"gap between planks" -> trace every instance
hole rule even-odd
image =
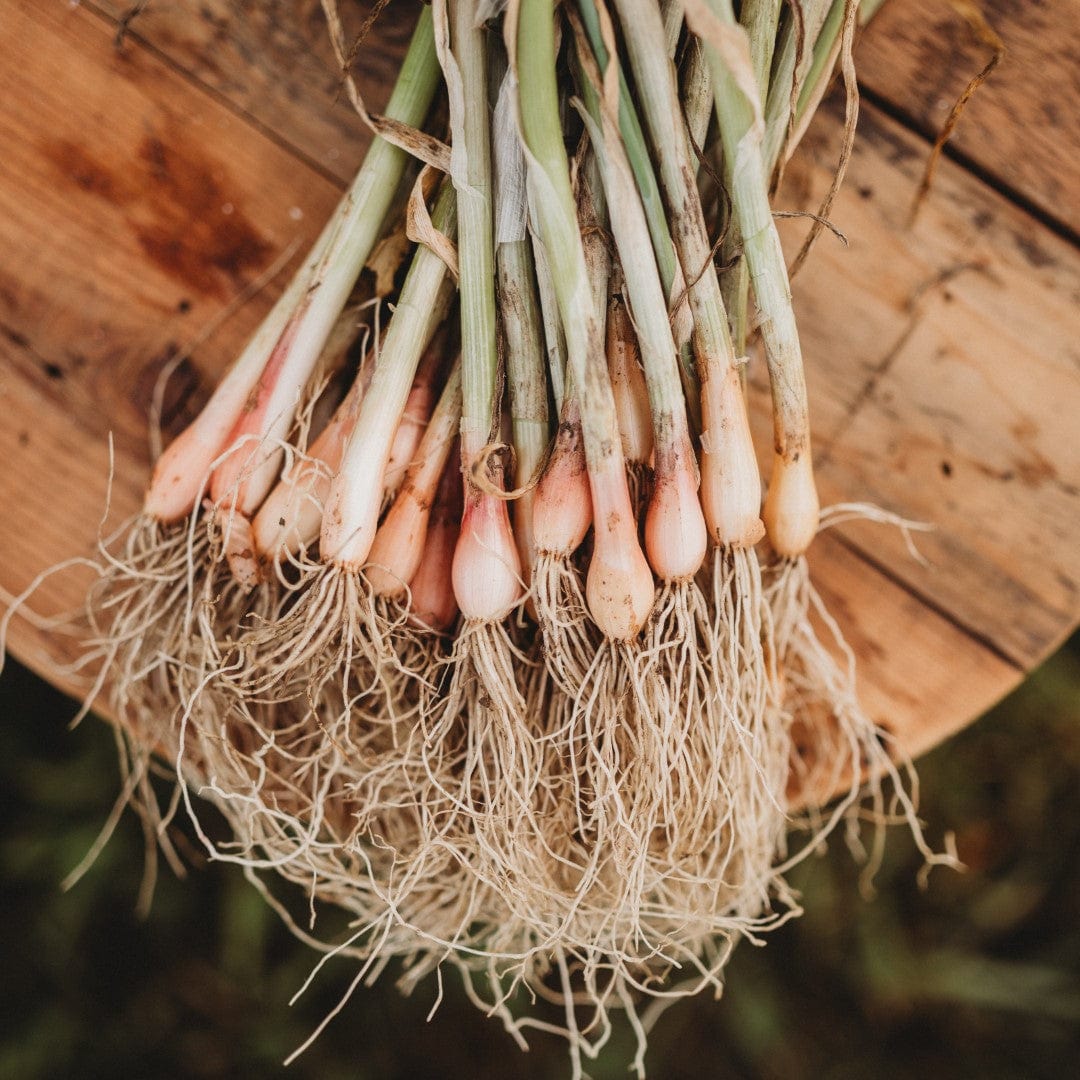
[[[969,154],[954,146],[951,140],[944,144],[942,154],[984,186],[1001,196],[1059,238],[1080,249],[1080,232],[1011,185],[997,173],[977,161]],[[928,157],[938,132],[928,130],[907,110],[875,91],[860,87],[860,102],[870,105],[910,133],[926,143]],[[928,197],[934,192],[932,185]]]
[[[1028,673],[1022,662],[987,636],[976,630],[955,614],[909,582],[838,529],[833,534],[834,539],[860,561],[966,637],[1022,676]]]

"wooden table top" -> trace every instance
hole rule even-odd
[[[863,702],[917,754],[977,717],[1059,644],[1080,619],[1080,574],[1072,565],[1080,532],[1080,249],[1079,25],[1062,6],[989,0],[982,6],[1010,53],[965,114],[926,203],[912,225],[908,216],[933,133],[986,52],[951,5],[933,0],[887,4],[860,40],[856,56],[863,96],[855,156],[832,218],[848,237],[848,247],[826,234],[793,285],[807,361],[823,502],[869,502],[937,527],[917,540],[926,562],[912,560],[897,529],[862,522],[820,536],[811,553],[815,578],[857,653]],[[117,46],[117,27],[131,0],[85,0],[80,4],[0,1],[0,363],[0,588],[15,595],[53,563],[93,551],[105,503],[111,434],[115,457],[110,523],[136,510],[149,468],[148,421],[157,374],[290,245],[312,241],[362,157],[368,133],[340,97],[317,0],[289,4],[191,0],[150,3]],[[282,274],[198,346],[169,383],[162,419],[168,436],[181,429],[282,288]],[[816,210],[839,152],[842,105],[833,94],[790,165],[778,201],[780,208]],[[76,653],[77,643],[16,619],[7,640],[10,652],[61,687],[79,690],[56,666]],[[410,22],[383,17],[357,68],[371,105],[383,104]],[[45,580],[30,605],[40,617],[77,607],[87,577],[74,570]],[[759,444],[768,447],[766,389],[760,365],[751,378]],[[785,221],[786,242],[798,244],[807,222]]]

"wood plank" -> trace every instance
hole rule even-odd
[[[157,374],[124,365],[162,356],[208,323],[215,313],[289,245],[310,243],[339,196],[334,186],[169,71],[143,50],[114,53],[107,26],[81,9],[5,2],[0,124],[6,147],[0,240],[7,254],[1,320],[26,337],[29,350],[57,361],[64,372],[103,367],[146,396]],[[274,294],[271,288],[219,335],[217,359],[203,359],[202,370],[216,369],[256,323]]]
[[[907,208],[921,172],[924,148],[919,139],[871,107],[863,109],[853,163],[832,217],[851,242],[847,248],[826,233],[794,286],[807,363],[820,483],[825,500],[866,501],[937,527],[917,540],[931,566],[922,566],[908,555],[899,531],[877,525],[852,525],[844,534],[926,600],[1026,668],[1037,662],[1075,625],[1080,608],[1080,576],[1072,563],[1080,521],[1080,446],[1075,438],[1075,417],[1080,414],[1080,352],[1077,347],[1080,253],[950,161],[913,228],[907,225]],[[780,204],[815,209],[835,167],[840,109],[835,99],[817,121],[790,167]],[[767,410],[767,383],[760,363],[752,375],[761,415]],[[781,223],[791,251],[806,229],[804,221]],[[767,447],[767,423],[758,423],[759,444]]]
[[[0,299],[0,457],[8,466],[0,483],[0,549],[5,553],[1,585],[17,593],[42,569],[67,557],[92,552],[105,502],[110,434],[116,447],[112,525],[137,508],[148,471],[148,415],[161,368],[289,245],[309,245],[339,197],[335,186],[140,48],[116,54],[108,25],[83,9],[5,0],[0,5],[0,136],[6,149],[0,183]],[[281,276],[219,329],[174,375],[164,400],[163,426],[174,435],[189,420],[228,360],[243,344],[284,283]],[[48,584],[35,603],[50,614],[78,603],[79,575]],[[33,635],[11,641],[19,656],[33,646]]]
[[[1080,229],[1080,114],[1074,105],[1080,98],[1080,6],[1073,0],[1061,4],[1042,0],[979,0],[980,9],[1007,47],[1006,58],[968,104],[950,146],[1051,217],[1066,224],[1076,236]],[[939,0],[896,0],[883,6],[859,42],[856,58],[860,85],[912,120],[925,135],[935,135],[967,82],[989,59],[993,51],[980,44],[964,19],[950,3]]]
[[[327,173],[346,182],[354,175],[370,140],[370,132],[343,95],[319,0],[154,0],[129,25],[130,40],[143,42],[168,59],[169,63],[218,94]],[[419,6],[416,0],[396,0],[380,17],[371,40],[361,51],[352,69],[368,107],[381,110],[388,98]],[[357,33],[373,5],[369,0],[349,0],[338,5],[348,35]],[[93,6],[115,22],[130,9],[130,0],[93,0]]]
[[[147,469],[145,431],[150,390],[167,354],[206,321],[298,232],[313,233],[337,195],[332,185],[138,42],[116,55],[107,22],[88,12],[0,0],[0,20],[12,61],[0,75],[8,167],[0,178],[0,244],[14,256],[0,269],[3,339],[0,343],[0,406],[13,421],[0,425],[0,452],[19,465],[0,476],[1,587],[17,593],[41,570],[93,547],[105,493],[106,432],[117,432],[113,521],[135,509]],[[903,436],[906,419],[895,407],[869,432],[856,423],[878,392],[865,393],[868,371],[911,320],[904,304],[919,284],[979,251],[992,286],[961,293],[964,276],[954,278],[959,322],[930,306],[918,327],[926,334],[910,370],[958,338],[973,372],[960,421],[987,415],[987,372],[1020,381],[1061,380],[1061,342],[1072,329],[1063,309],[1077,256],[1029,219],[953,167],[946,167],[929,213],[913,234],[901,234],[904,191],[918,170],[922,145],[868,110],[871,119],[837,218],[854,239],[847,253],[825,241],[796,287],[812,371],[815,416],[828,446],[822,484],[830,497],[867,495],[857,462]],[[1026,515],[1074,514],[1074,504],[1047,485],[1020,488],[995,537],[982,546],[983,521],[947,522],[957,544],[933,551],[942,576],[962,583],[942,595],[939,614],[918,600],[890,554],[888,529],[858,540],[890,573],[825,536],[814,548],[814,570],[861,658],[865,701],[921,749],[982,711],[1077,617],[1077,600],[1055,596],[1036,559],[1020,557],[1007,574],[1034,594],[1033,610],[1007,613],[1029,627],[1026,647],[1006,650],[1011,633],[999,611],[987,647],[963,628],[981,624],[964,597],[998,582]],[[174,431],[265,309],[272,290],[237,315],[198,353],[166,409]],[[811,202],[824,180],[838,132],[836,115],[824,114],[792,170],[785,198]],[[247,224],[259,256],[207,255],[206,244],[186,245],[227,201]],[[15,653],[45,672],[44,648],[66,651],[69,644],[17,622],[10,642]],[[82,584],[76,572],[49,580],[33,606],[45,615],[78,605]],[[1030,324],[1030,340],[1008,341],[1010,357],[984,356],[989,324],[1005,309],[1014,325]],[[965,430],[930,428],[931,455],[946,447],[973,455],[982,445]],[[1021,234],[1050,254],[1057,267],[1040,271],[1024,261]],[[997,490],[997,483],[974,468],[960,471],[963,492]],[[923,507],[904,486],[899,497],[872,491],[886,505],[912,513]],[[184,257],[163,263],[141,237],[147,232]],[[180,176],[194,189],[216,184],[213,203],[192,201]],[[58,165],[54,146],[65,141],[84,150]],[[837,321],[836,297],[859,316]],[[1072,390],[1054,383],[1052,397],[1066,403]],[[1040,454],[1053,430],[1033,436]],[[159,144],[152,154],[139,153],[149,136]],[[1063,553],[1050,551],[1050,566],[1065,565]],[[1043,354],[1047,366],[1027,371]],[[970,511],[967,493],[956,504]]]
[[[920,599],[882,575],[870,564],[827,532],[816,540],[810,556],[812,579],[831,614],[837,619],[857,660],[857,683],[861,705],[875,722],[896,735],[908,754],[919,756],[968,724],[1016,685],[1024,672],[976,642],[953,622],[927,609]]]

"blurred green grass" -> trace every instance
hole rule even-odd
[[[759,948],[741,944],[729,968],[724,999],[699,998],[677,1004],[661,1018],[650,1040],[649,1075],[658,1078],[763,1078],[821,1080],[856,1078],[1057,1078],[1080,1073],[1080,634],[992,712],[920,762],[922,813],[932,840],[954,831],[966,872],[935,871],[925,891],[916,884],[921,859],[902,829],[893,829],[873,899],[860,896],[857,868],[840,840],[797,872],[806,913]],[[568,1074],[561,1042],[537,1035],[524,1056],[495,1021],[478,1015],[449,976],[443,1004],[429,1023],[433,982],[406,1000],[395,991],[392,970],[372,989],[360,989],[311,1050],[286,1071],[280,1065],[344,993],[355,971],[347,960],[331,962],[295,1007],[287,1005],[317,957],[292,939],[237,870],[193,857],[186,881],[162,871],[148,919],[134,913],[144,858],[142,831],[130,813],[84,880],[66,894],[58,884],[87,853],[120,787],[112,732],[94,719],[68,730],[73,704],[12,663],[0,680],[0,958],[0,1078],[224,1077],[371,1078],[555,1078]],[[633,1039],[620,1026],[606,1055],[589,1070],[596,1079],[626,1076]]]

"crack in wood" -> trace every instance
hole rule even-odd
[[[833,432],[817,455],[819,468],[830,462],[833,451],[850,429],[861,410],[874,396],[878,387],[896,362],[926,314],[925,300],[935,291],[966,271],[985,272],[986,268],[981,262],[963,262],[944,268],[915,287],[905,304],[909,319],[898,337],[879,361],[871,366],[869,375],[838,422]]]

